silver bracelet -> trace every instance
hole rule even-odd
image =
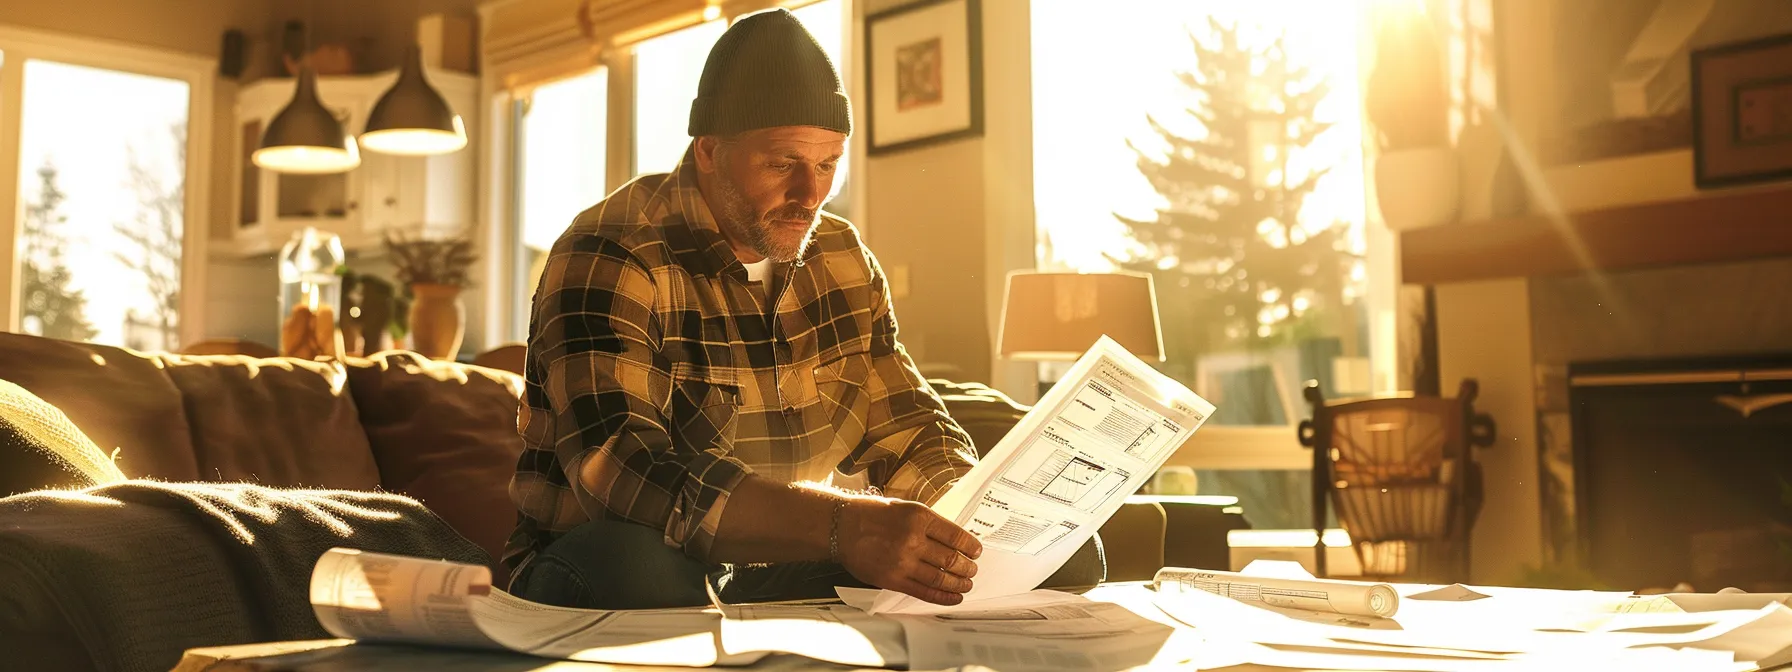
[[[831,515],[829,540],[830,552],[830,561],[837,563],[841,561],[838,543],[839,522],[842,511],[850,500],[841,497],[836,503],[832,510]]]

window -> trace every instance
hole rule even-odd
[[[851,70],[846,67],[844,29],[850,18],[850,4],[845,0],[822,0],[793,10],[794,15],[814,37],[834,64],[841,77],[843,90],[850,90]],[[850,143],[849,148],[837,165],[834,192],[823,208],[843,218],[850,218],[850,185],[852,181]]]
[[[719,19],[640,42],[634,49],[635,78],[633,166],[636,174],[670,172],[677,165],[690,141],[688,133],[690,108],[698,89],[698,82],[711,48],[727,27],[727,21]]]
[[[13,246],[18,285],[0,285],[6,303],[16,306],[17,323],[9,328],[34,335],[151,350],[177,350],[184,334],[203,333],[195,309],[203,300],[184,291],[201,286],[191,269],[204,267],[186,232],[204,230],[199,199],[190,200],[188,185],[204,174],[188,164],[189,148],[206,146],[204,138],[193,138],[192,109],[210,114],[209,84],[216,65],[200,59],[0,28],[1,66],[23,80],[20,98],[5,101],[0,116],[18,116],[19,138],[0,138],[0,145],[14,144],[17,156],[0,149],[0,160],[17,161],[17,189],[0,203],[16,203],[15,216],[0,217],[0,241]],[[202,135],[210,126],[203,119],[196,125]]]
[[[519,231],[516,240],[514,309],[515,338],[525,338],[533,294],[551,246],[579,213],[601,200],[606,195],[606,117],[607,69],[597,68],[583,74],[541,85],[515,103],[514,122],[516,218]]]
[[[1097,271],[1125,268],[1153,273],[1168,360],[1159,367],[1220,407],[1216,415],[1175,461],[1197,467],[1200,494],[1236,495],[1256,528],[1310,528],[1309,456],[1296,440],[1294,425],[1310,414],[1299,392],[1305,380],[1317,379],[1328,397],[1362,394],[1391,384],[1371,342],[1392,336],[1370,326],[1382,315],[1370,304],[1384,293],[1369,283],[1371,266],[1393,261],[1372,256],[1365,210],[1356,62],[1356,4],[1321,0],[1245,2],[1154,0],[1120,4],[1092,14],[1073,4],[1033,4],[1035,194],[1040,268]]]

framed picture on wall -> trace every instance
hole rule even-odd
[[[1693,114],[1695,183],[1700,189],[1778,180],[1792,180],[1792,33],[1758,40],[1709,48],[1691,53],[1691,91]]]
[[[867,16],[865,32],[868,153],[873,155],[903,150],[956,139],[979,136],[983,129],[983,103],[979,0],[926,0]]]

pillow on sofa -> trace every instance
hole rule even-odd
[[[106,454],[118,451],[117,467],[130,478],[148,477],[169,480],[192,480],[199,476],[180,392],[166,376],[157,358],[118,348],[11,333],[0,333],[0,369],[6,379],[60,410]]]
[[[494,580],[502,583],[507,572],[495,563],[516,523],[517,512],[508,495],[508,485],[523,446],[516,424],[523,379],[515,374],[477,366],[432,360],[408,351],[386,351],[365,359],[349,359],[349,382],[385,488],[419,500],[466,537],[492,555]]]
[[[124,480],[124,476],[108,457],[58,409],[13,383],[0,379],[0,498],[23,492],[52,488],[77,488]]]
[[[246,481],[271,486],[298,486],[335,489],[373,490],[381,483],[354,400],[346,389],[346,377],[342,364],[287,358],[260,359],[234,355],[183,355],[161,354],[168,375],[183,397],[201,480]]]

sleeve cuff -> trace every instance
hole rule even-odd
[[[673,512],[668,521],[665,540],[668,545],[682,549],[688,555],[701,561],[707,562],[731,493],[752,471],[751,467],[732,457],[707,452],[698,456],[687,465],[689,475],[675,500]]]

